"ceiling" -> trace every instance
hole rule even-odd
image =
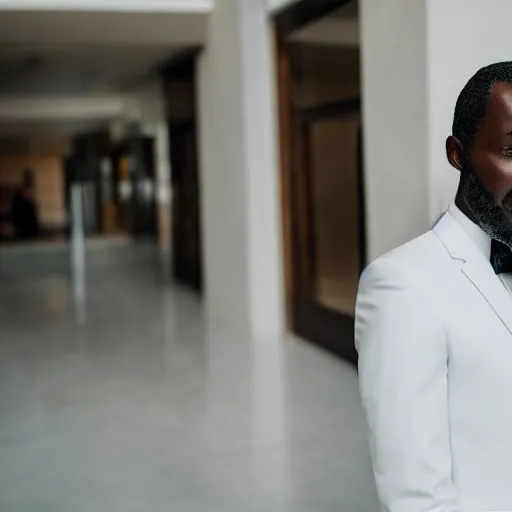
[[[121,12],[53,12],[24,10],[20,11],[2,11],[0,18],[0,96],[51,95],[109,93],[123,91],[139,83],[160,64],[177,52],[189,47],[202,45],[206,32],[207,15],[195,13]]]
[[[124,92],[144,81],[165,61],[180,50],[169,46],[148,46],[131,48],[112,46],[11,44],[0,48],[0,96],[47,96],[103,94]]]
[[[1,11],[0,22],[0,43],[43,44],[79,44],[105,46],[125,46],[130,48],[144,46],[187,46],[203,44],[206,38],[208,14],[202,13],[118,12],[53,11]]]
[[[108,124],[108,119],[82,120],[62,120],[57,120],[21,122],[6,122],[0,121],[0,138],[11,138],[15,139],[27,136],[35,137],[39,138],[46,137],[65,136],[70,133],[86,132],[96,130]]]
[[[131,48],[111,46],[61,45],[44,45],[18,44],[0,48],[0,101],[11,105],[14,97],[18,103],[23,97],[23,107],[33,98],[87,97],[100,99],[129,91],[138,85],[145,83],[160,65],[178,51],[178,48],[148,46]],[[21,138],[39,139],[49,136],[53,137],[71,135],[96,129],[107,124],[109,119],[96,118],[92,120],[70,119],[25,120],[13,122],[2,118],[0,122],[0,140],[2,147],[24,147],[20,142]]]
[[[173,56],[187,48],[199,46],[205,41],[207,13],[109,12],[50,12],[25,10],[21,11],[2,11],[0,18],[0,101],[13,98],[100,97],[126,93],[147,82],[156,72],[159,66]],[[26,121],[15,124],[0,120],[0,137],[20,137],[26,135],[73,133],[91,128],[91,122],[85,123],[79,120],[41,121]],[[93,123],[107,122],[99,119]]]

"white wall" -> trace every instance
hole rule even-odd
[[[275,337],[284,334],[284,279],[283,268],[281,203],[276,106],[276,82],[273,40],[273,34],[267,20],[266,0],[240,0],[242,65],[243,89],[243,118],[245,158],[247,176],[246,187],[249,255],[250,303],[250,333],[255,337]]]
[[[369,260],[427,230],[454,198],[459,176],[447,163],[445,153],[445,139],[450,134],[456,100],[459,93],[471,76],[481,67],[497,61],[510,60],[510,19],[512,15],[512,4],[507,0],[449,0],[428,0],[389,0],[384,7],[379,0],[362,0],[362,42],[364,69],[364,105],[366,177]]]
[[[427,44],[426,9],[424,0],[361,0],[362,13],[361,28],[363,59],[363,80],[365,156],[365,177],[366,195],[368,256],[371,260],[427,230],[429,226],[428,170],[427,79]],[[462,23],[458,23],[452,27],[452,40],[459,27]]]
[[[267,0],[267,4],[269,12],[273,14],[278,12],[278,11],[282,10],[291,5],[297,2],[297,0]]]
[[[240,56],[237,35],[237,10],[228,5],[229,0],[220,0],[217,4],[211,17],[206,51],[201,54],[198,72],[200,135],[200,154],[202,203],[203,252],[206,302],[209,316],[223,323],[235,322],[237,330],[247,330],[249,283],[247,279],[248,268],[246,220],[244,209],[244,168],[241,92]]]
[[[202,55],[199,65],[200,146],[201,162],[202,215],[206,287],[206,305],[209,318],[254,338],[276,337],[283,333],[283,289],[278,183],[274,100],[273,66],[270,55],[266,0],[217,0],[210,22],[207,49]]]
[[[483,2],[476,0],[429,0],[428,5],[428,49],[429,89],[428,93],[429,115],[429,170],[431,199],[430,204],[430,220],[435,219],[453,199],[458,181],[459,174],[450,167],[446,160],[444,147],[446,138],[451,132],[453,113],[457,97],[464,85],[479,68],[497,61],[511,60],[510,41],[510,20],[512,16],[512,2],[505,0],[487,0]],[[463,13],[463,23],[461,23],[461,13]]]

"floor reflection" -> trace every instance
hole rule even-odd
[[[145,245],[96,251],[88,259],[87,323],[78,326],[74,318],[69,275],[53,261],[39,267],[23,257],[2,267],[0,293],[0,511],[4,512],[90,512],[107,511],[168,512],[278,512],[370,512],[378,510],[372,479],[354,368],[297,341],[269,340],[256,344],[205,325],[201,303],[196,296],[172,285],[162,286],[155,247]],[[8,266],[22,265],[24,272]]]

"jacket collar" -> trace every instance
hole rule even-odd
[[[461,271],[468,280],[479,292],[512,335],[512,296],[499,277],[495,273],[489,261],[463,228],[448,211],[440,219],[432,229],[446,249],[452,259],[459,262]]]
[[[456,219],[456,218],[449,209],[437,222],[433,228],[433,230],[452,258],[458,260],[465,262],[477,258],[487,261],[478,245],[472,238],[473,238]]]

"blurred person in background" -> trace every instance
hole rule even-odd
[[[13,200],[11,217],[14,229],[15,237],[21,240],[36,238],[39,234],[39,224],[37,214],[37,210],[34,198],[34,188],[31,170],[26,172],[21,186],[15,195]]]
[[[375,476],[383,509],[387,512],[469,512],[512,511],[512,89],[512,63],[506,61],[483,68],[464,87],[456,104],[452,134],[446,142],[448,162],[460,172],[460,181],[455,200],[431,231],[378,259],[365,270],[361,279],[356,311],[356,344],[359,354],[360,388],[367,419]]]

